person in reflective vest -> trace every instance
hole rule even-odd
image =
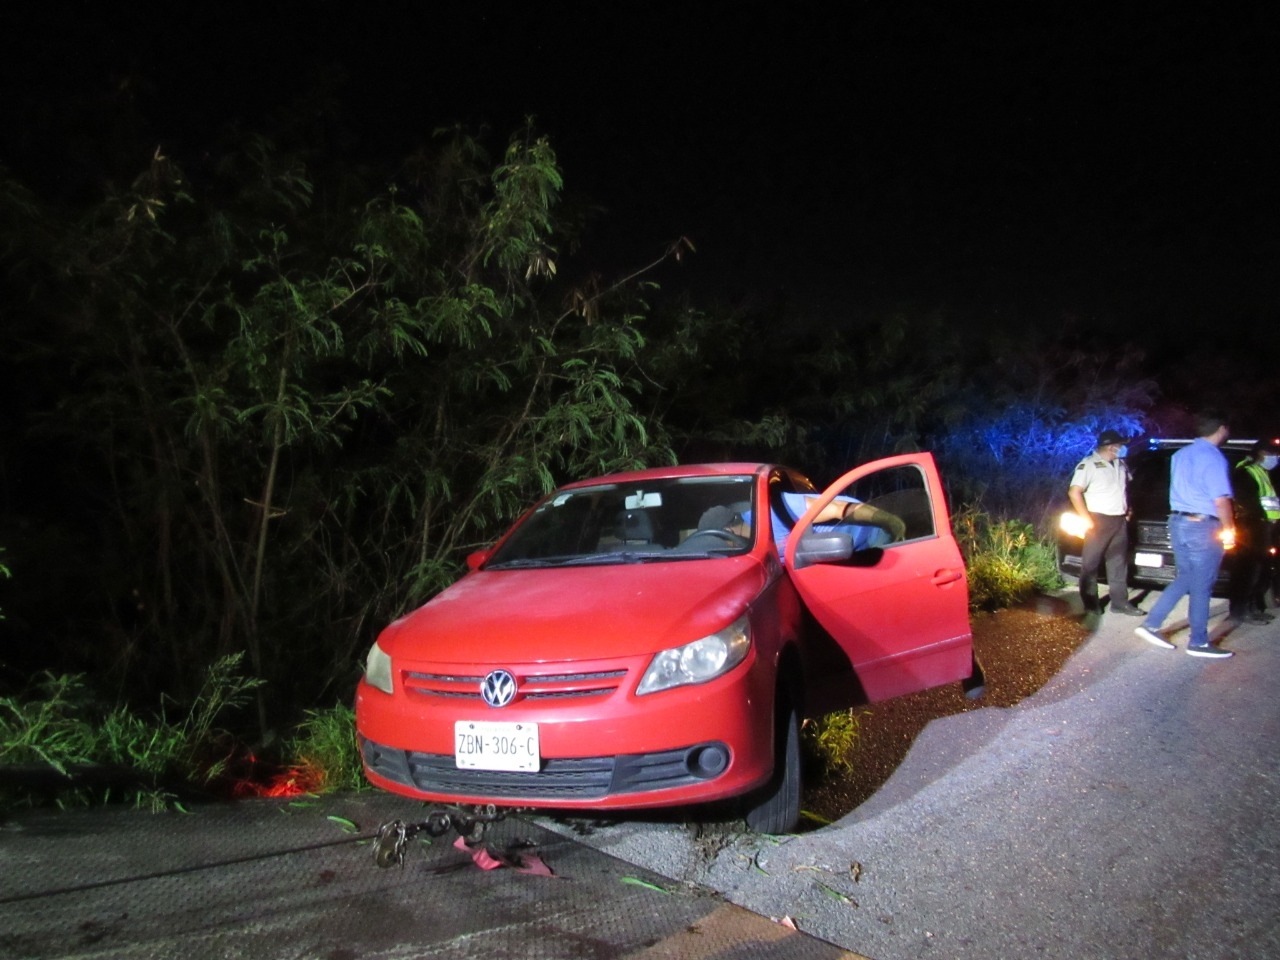
[[[1237,551],[1229,585],[1229,619],[1236,623],[1266,623],[1274,620],[1274,615],[1267,612],[1266,590],[1272,584],[1277,528],[1280,517],[1280,503],[1270,474],[1280,460],[1280,441],[1273,440],[1256,443],[1246,459],[1237,464],[1232,475],[1233,495],[1238,535]]]

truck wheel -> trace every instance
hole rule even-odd
[[[780,700],[778,706],[778,727],[775,737],[776,752],[774,772],[769,782],[749,799],[746,820],[748,827],[757,832],[768,834],[784,834],[794,831],[799,822],[802,784],[799,717],[796,709],[789,701]]]

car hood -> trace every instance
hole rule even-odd
[[[765,587],[766,575],[761,562],[752,555],[711,560],[472,572],[413,612],[389,625],[378,642],[391,657],[472,664],[476,659],[503,661],[554,661],[642,655],[690,642],[720,629],[741,615]]]

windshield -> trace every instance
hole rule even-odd
[[[731,556],[748,551],[756,533],[752,523],[742,518],[753,516],[753,476],[729,476],[672,478],[628,484],[605,484],[559,491],[542,502],[512,533],[483,566],[488,570],[552,565],[657,562]]]

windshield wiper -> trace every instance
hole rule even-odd
[[[569,566],[584,565],[601,565],[643,563],[668,559],[670,555],[666,552],[634,551],[623,551],[585,555],[566,560],[563,565]]]
[[[484,565],[485,570],[521,569],[551,567],[562,565],[565,561],[561,559],[529,558],[518,558],[495,563],[491,562]]]
[[[544,568],[555,567],[644,563],[677,558],[682,559],[701,554],[686,554],[682,555],[667,551],[654,552],[650,551],[623,551],[574,555],[545,558],[519,558],[503,561],[487,563],[483,569],[491,571],[498,570]]]

